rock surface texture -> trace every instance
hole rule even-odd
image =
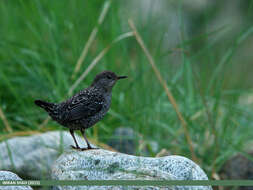
[[[109,151],[101,149],[94,149],[96,150],[80,151],[70,151],[66,152],[59,157],[53,166],[52,173],[52,178],[58,180],[131,180],[146,180],[208,180],[207,176],[200,167],[190,160],[184,157],[178,156],[169,156],[157,158],[141,157],[133,156]],[[114,189],[112,190],[121,189],[180,189],[178,190],[186,189],[190,189],[194,190],[199,189],[206,190],[213,189],[210,187],[192,187],[188,186],[160,187],[98,187],[76,186],[76,187],[67,186],[54,187],[54,188],[64,190],[71,189]]]
[[[57,131],[55,132],[50,132],[42,134],[25,137],[16,137],[5,141],[0,144],[0,151],[1,149],[0,158],[0,170],[5,170],[12,171],[16,173],[20,176],[25,179],[46,179],[50,178],[51,172],[51,167],[54,162],[60,155],[65,149],[69,149],[70,145],[74,145],[73,139],[68,131],[63,132]],[[86,145],[85,141],[80,137],[76,136],[77,140],[80,145],[85,147]]]
[[[7,171],[0,171],[0,180],[23,180],[15,174],[11,172]],[[0,189],[3,190],[31,190],[33,189],[29,186],[0,186]]]

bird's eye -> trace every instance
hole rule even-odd
[[[112,77],[108,75],[107,78],[108,79],[112,79]]]

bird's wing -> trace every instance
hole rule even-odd
[[[66,102],[66,113],[63,117],[66,122],[68,122],[81,119],[83,118],[87,118],[92,116],[99,112],[102,108],[104,101],[104,99],[102,95],[95,93],[81,93],[75,96],[74,96]]]

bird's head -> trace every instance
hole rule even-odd
[[[106,91],[110,91],[115,84],[119,79],[123,79],[128,77],[126,76],[117,76],[114,72],[108,71],[104,71],[96,75],[95,80],[94,78],[92,85],[90,86],[93,86],[94,88],[94,86],[102,88],[106,90]]]

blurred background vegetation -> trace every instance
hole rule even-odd
[[[128,127],[134,129],[136,146],[135,155],[156,156],[163,148],[173,154],[181,155],[192,159],[191,145],[196,156],[195,161],[206,171],[210,178],[217,176],[223,164],[236,153],[246,155],[253,160],[247,153],[252,146],[253,124],[253,79],[252,75],[253,67],[253,22],[253,1],[247,0],[242,1],[232,0],[186,0],[182,1],[172,0],[168,1],[162,0],[155,1],[149,0],[114,0],[107,2],[108,9],[101,24],[97,24],[106,1],[99,0],[86,1],[80,0],[71,1],[65,0],[58,1],[42,0],[21,0],[17,1],[1,0],[0,5],[0,113],[0,140],[20,135],[26,135],[53,130],[64,130],[61,126],[50,120],[41,125],[47,117],[46,113],[34,105],[33,101],[38,98],[52,102],[59,102],[70,96],[69,90],[76,81],[100,53],[109,46],[108,51],[74,90],[75,93],[88,86],[96,74],[104,70],[111,70],[121,75],[128,75],[128,79],[120,82],[113,90],[112,106],[106,117],[93,128],[87,130],[89,139],[106,144],[112,139],[115,129],[119,127]],[[133,20],[141,36],[171,92],[187,125],[187,132],[183,128],[180,121],[163,88],[160,84],[147,58],[134,36],[123,39],[111,44],[118,36],[132,31],[128,23],[129,17]],[[96,26],[98,31],[90,46],[87,54],[78,71],[73,75],[75,67],[91,34]],[[186,139],[186,135],[191,138],[192,145]],[[148,151],[143,150],[143,144],[148,147]]]

